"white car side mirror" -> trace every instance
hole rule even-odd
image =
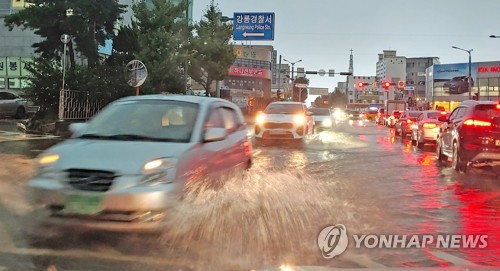
[[[226,138],[226,132],[227,132],[225,128],[208,128],[205,133],[204,137],[204,141],[207,142],[221,141],[222,140]]]

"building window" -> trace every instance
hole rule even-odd
[[[5,87],[5,78],[0,78],[0,89],[5,89],[6,85]]]

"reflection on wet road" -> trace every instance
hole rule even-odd
[[[393,130],[366,122],[362,125],[342,123],[334,130],[311,135],[302,146],[292,146],[282,141],[253,146],[256,153],[254,167],[247,176],[230,178],[224,188],[219,191],[208,190],[188,198],[171,213],[167,230],[160,235],[101,233],[43,227],[33,221],[44,214],[32,208],[23,189],[23,180],[29,177],[29,173],[11,178],[17,171],[33,167],[32,160],[2,152],[3,170],[0,174],[4,191],[9,191],[10,198],[1,200],[0,217],[0,265],[13,266],[13,270],[37,270],[53,265],[63,270],[247,270],[279,265],[284,262],[298,265],[342,267],[433,267],[471,264],[500,266],[500,252],[500,185],[498,168],[473,169],[469,174],[459,174],[448,168],[438,167],[432,146],[426,146],[422,152],[408,142],[394,136]],[[349,234],[477,234],[488,235],[488,248],[482,249],[356,249],[351,243],[345,253],[331,260],[322,259],[316,243],[317,235],[324,226],[338,223],[346,225]],[[30,147],[10,143],[1,147],[14,153]]]

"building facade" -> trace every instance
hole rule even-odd
[[[406,81],[406,57],[397,55],[395,50],[384,50],[382,54],[379,54],[378,59],[376,66],[376,73],[377,81],[380,85],[384,82],[391,82],[396,84],[400,81]],[[390,88],[387,95],[386,99],[392,100],[398,98],[399,91],[395,88]]]
[[[469,78],[469,63],[440,64],[436,64],[426,69],[426,97],[429,102],[431,107],[442,106],[447,110],[452,110],[463,101],[469,100],[469,94],[473,99],[496,101],[500,101],[500,61],[493,61],[489,62],[479,62],[471,63],[471,78]],[[469,93],[469,83],[471,87],[470,95]]]
[[[380,86],[377,81],[377,76],[358,76],[352,75],[348,77],[349,86],[347,84],[347,90],[348,102],[351,103],[379,104],[383,104],[384,96],[385,92]],[[365,86],[361,87],[357,86],[361,83],[366,84]]]
[[[273,75],[272,70],[272,57],[273,47],[263,45],[253,46],[235,45],[236,59],[232,66],[229,68],[228,75],[224,81],[223,87],[230,89],[231,97],[258,97],[269,98],[271,97],[272,79]]]
[[[405,97],[410,97],[414,99],[420,99],[425,98],[426,87],[425,86],[426,82],[425,77],[426,73],[426,69],[431,66],[439,63],[439,57],[418,57],[414,58],[406,58],[406,82],[404,92]]]

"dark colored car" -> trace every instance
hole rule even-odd
[[[500,105],[498,102],[478,101],[465,101],[454,110],[449,117],[443,116],[438,117],[443,123],[438,133],[436,154],[440,162],[448,161],[448,157],[452,159],[452,167],[458,171],[466,171],[468,166],[472,164],[487,164],[496,165],[500,164]]]
[[[469,88],[469,80],[468,82],[469,77],[467,76],[458,76],[460,77],[455,77],[453,78],[449,81],[444,83],[443,88],[448,88],[449,92],[449,94],[462,94],[468,92]],[[471,86],[474,86],[474,83],[472,77],[471,80]]]
[[[400,135],[404,138],[405,137],[411,133],[411,127],[416,121],[418,117],[422,112],[420,111],[407,111],[403,113],[402,113],[400,117],[396,122],[395,127],[395,133],[396,135]]]

